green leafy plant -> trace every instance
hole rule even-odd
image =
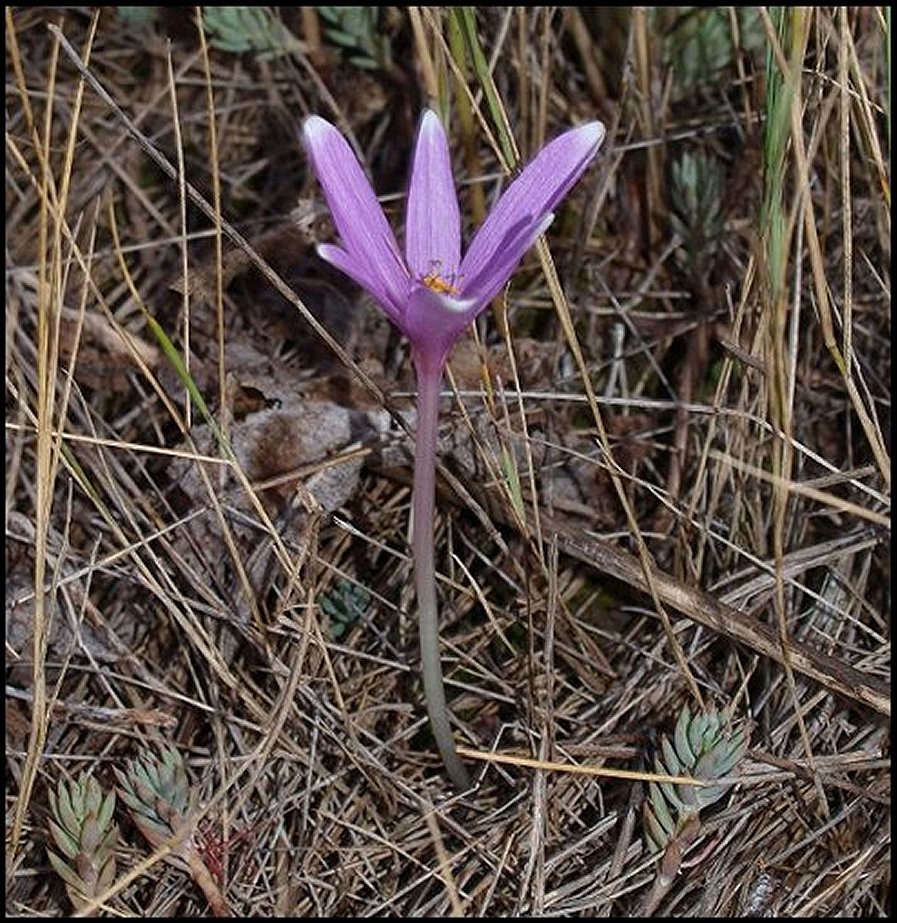
[[[331,591],[321,598],[320,603],[321,610],[329,617],[329,634],[334,639],[341,637],[365,612],[370,604],[371,594],[366,588],[355,582],[347,579],[340,579],[335,585]]]
[[[116,8],[116,14],[119,20],[125,25],[133,29],[147,28],[157,22],[159,7],[149,6],[134,7],[130,6],[120,6]]]
[[[205,895],[213,912],[217,915],[229,915],[229,910],[221,892],[199,851],[198,844],[200,840],[197,829],[197,799],[192,789],[181,755],[173,748],[165,747],[158,755],[145,752],[129,763],[126,772],[115,770],[119,783],[119,794],[137,828],[153,848],[174,844],[174,849],[164,859],[173,865],[188,871]]]
[[[700,88],[718,82],[733,64],[737,50],[734,46],[733,27],[737,28],[737,34],[742,51],[750,53],[759,52],[763,46],[764,36],[760,17],[755,10],[748,8],[733,8],[737,24],[733,23],[733,9],[725,7],[683,7],[657,10],[664,33],[664,63],[671,70],[673,78],[673,101],[684,99]],[[674,22],[663,22],[674,14]]]
[[[136,827],[155,848],[169,840],[188,822],[189,815],[195,810],[196,806],[182,758],[174,748],[163,748],[160,756],[144,753],[129,764],[127,772],[114,770],[119,781],[121,799],[128,808]]]
[[[92,777],[83,774],[77,781],[60,781],[55,792],[51,788],[49,795],[52,817],[48,824],[53,840],[65,858],[48,851],[50,863],[63,880],[70,899],[75,909],[79,909],[109,888],[115,878],[116,866],[114,851],[118,841],[119,830],[113,821],[115,805],[115,793],[104,794],[98,782]]]
[[[356,67],[372,70],[379,69],[388,70],[392,69],[391,39],[379,29],[380,8],[375,6],[358,7],[321,6],[316,9],[325,23],[324,34],[330,42],[346,50],[348,61]]]
[[[299,50],[304,46],[285,24],[265,7],[207,7],[203,8],[203,25],[209,37],[209,43],[216,48],[236,54],[254,51],[261,59],[270,59],[284,56]]]
[[[670,887],[680,867],[684,852],[697,838],[701,831],[700,813],[720,800],[730,788],[727,784],[701,786],[663,782],[650,782],[649,795],[644,807],[644,832],[650,851],[658,853],[660,859],[653,887],[647,896],[641,912],[645,915],[652,913]],[[658,774],[670,776],[686,775],[702,782],[712,783],[730,774],[744,756],[748,745],[746,725],[732,727],[728,714],[714,710],[692,716],[687,705],[680,714],[671,740],[666,736],[661,739],[660,754],[655,757],[655,770]]]
[[[725,186],[724,170],[719,160],[714,156],[703,151],[685,150],[673,164],[670,191],[672,229],[682,237],[685,253],[677,256],[684,267],[699,276],[703,275],[722,238],[725,220],[723,205]]]

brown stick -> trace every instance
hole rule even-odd
[[[705,591],[690,586],[652,567],[652,578],[658,598],[687,617],[780,663],[784,663],[785,656],[776,631],[753,617],[721,602]],[[789,639],[787,643],[788,660],[793,670],[818,682],[826,688],[890,717],[890,692],[888,684],[801,642]],[[561,551],[644,592],[649,592],[641,562],[633,555],[571,529],[561,522],[540,512],[543,535],[554,533]]]

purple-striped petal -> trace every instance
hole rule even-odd
[[[450,282],[456,277],[460,261],[460,212],[451,167],[451,158],[443,126],[435,112],[427,109],[422,118],[417,138],[408,190],[406,212],[406,252],[407,262],[412,274],[419,279],[432,273]]]
[[[397,303],[384,286],[382,280],[370,271],[370,263],[359,261],[353,254],[334,244],[320,244],[316,249],[318,256],[348,276],[375,298],[392,321],[402,327],[402,317],[404,310],[404,299]]]
[[[472,295],[476,289],[499,291],[537,234],[516,255],[502,251],[515,250],[525,241],[528,233],[521,233],[522,228],[538,228],[584,172],[605,137],[604,125],[596,121],[566,132],[546,145],[504,192],[474,237],[460,267],[463,292]]]
[[[305,146],[321,186],[345,251],[357,265],[367,266],[367,277],[377,279],[377,290],[369,289],[382,302],[386,298],[391,305],[400,304],[408,288],[408,273],[392,231],[363,169],[352,149],[336,128],[321,117],[311,116],[304,121],[303,132]]]
[[[465,291],[476,294],[477,300],[483,308],[502,290],[524,256],[540,235],[546,231],[554,219],[554,213],[549,213],[537,221],[532,219],[523,221],[515,227],[508,228],[506,236],[489,263],[483,267],[478,277],[465,278]]]

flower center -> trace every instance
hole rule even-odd
[[[460,295],[460,291],[456,286],[451,283],[455,281],[453,276],[451,282],[443,278],[440,274],[441,265],[440,261],[433,261],[429,272],[421,278],[421,282],[435,292],[455,296]]]

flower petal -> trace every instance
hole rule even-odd
[[[371,291],[382,303],[384,291],[390,304],[399,304],[408,290],[408,273],[389,224],[360,163],[349,145],[336,128],[320,116],[310,116],[304,121],[303,134],[305,146],[325,196],[344,249],[358,265],[365,263],[368,268],[368,276],[377,278],[380,292]]]
[[[419,279],[432,272],[449,281],[454,279],[460,263],[460,212],[452,174],[451,158],[443,126],[435,112],[426,109],[420,124],[413,160],[406,205],[406,257],[411,273]]]
[[[605,127],[596,121],[568,131],[547,144],[523,170],[502,195],[474,237],[460,267],[461,287],[465,293],[488,289],[498,292],[539,232],[535,232],[528,243],[524,244],[527,234],[521,234],[521,228],[538,228],[584,172],[604,139]],[[502,251],[523,246],[516,255]]]
[[[516,227],[508,228],[506,236],[496,251],[493,259],[482,271],[479,276],[465,281],[465,287],[471,294],[475,293],[479,309],[476,313],[487,305],[504,287],[523,257],[540,235],[546,231],[554,219],[554,213],[549,213],[537,221],[531,219],[521,222]]]
[[[389,318],[401,328],[403,328],[402,318],[404,309],[404,302],[396,304],[385,288],[381,279],[371,272],[369,264],[360,262],[354,255],[339,246],[331,244],[320,244],[316,249],[318,256],[348,276],[375,298]]]

